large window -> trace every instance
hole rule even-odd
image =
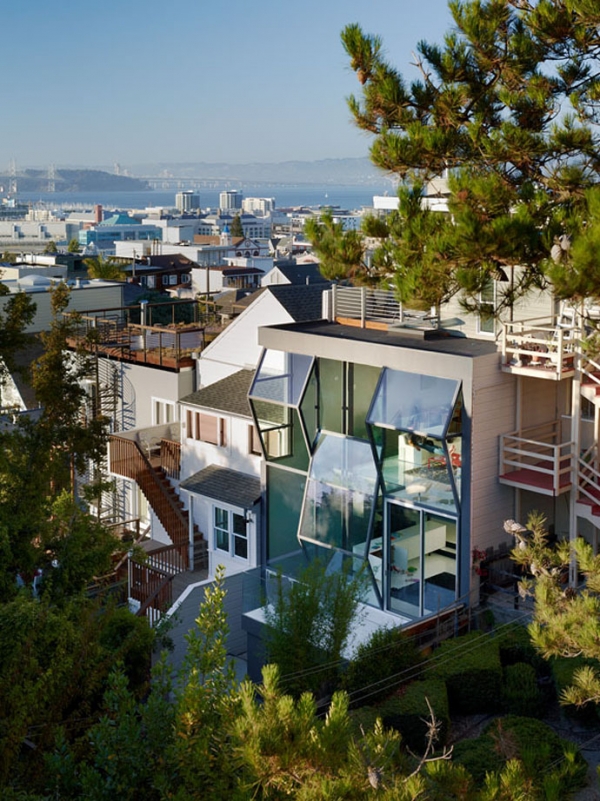
[[[215,549],[226,553],[230,556],[244,559],[248,559],[248,547],[247,524],[245,516],[229,509],[215,506],[214,511],[214,525],[213,529]]]

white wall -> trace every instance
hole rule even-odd
[[[258,331],[261,326],[277,325],[292,322],[292,318],[270,292],[264,292],[217,337],[202,353],[197,363],[198,375],[198,386],[206,386],[232,374],[242,368],[255,369],[262,350],[258,342]]]

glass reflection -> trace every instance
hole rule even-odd
[[[318,439],[309,474],[299,535],[301,539],[320,543],[364,556],[366,542],[374,507],[377,479],[371,448],[367,442],[323,433]]]
[[[444,607],[453,603],[456,597],[457,553],[456,521],[429,514],[424,514],[424,551],[423,574],[424,591],[423,596],[423,614],[435,613]]]
[[[368,419],[369,423],[436,437],[444,437],[450,421],[459,382],[449,379],[385,369],[382,376]]]
[[[307,377],[313,361],[313,357],[309,356],[272,350],[266,350],[263,354],[249,394],[251,398],[259,398],[286,405],[297,406],[300,401]]]

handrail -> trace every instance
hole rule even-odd
[[[187,518],[183,513],[171,495],[166,492],[150,462],[136,441],[113,434],[109,437],[110,470],[114,473],[130,478],[136,481],[145,495],[160,521],[169,535],[174,545],[187,547],[189,539],[189,526]]]
[[[136,613],[137,616],[146,615],[152,624],[158,621],[162,614],[172,603],[172,588],[173,574],[165,572],[149,565],[129,560],[129,594],[131,598],[140,602],[140,606]]]
[[[542,439],[531,439],[520,436],[518,431],[500,436],[500,466],[499,475],[502,476],[511,471],[526,470],[544,475],[551,475],[553,492],[558,493],[561,488],[561,477],[570,473],[572,463],[574,442],[570,441],[562,442],[549,442]],[[551,439],[555,439],[558,433],[558,425],[552,425],[553,432],[549,435]],[[544,424],[540,428],[544,428],[551,424]]]

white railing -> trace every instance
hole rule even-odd
[[[573,454],[573,441],[560,442],[561,429],[559,420],[542,425],[500,436],[500,463],[499,474],[501,478],[507,474],[525,470],[545,476],[550,476],[552,492],[556,495],[570,485],[570,476]],[[514,476],[514,480],[518,482],[518,476]]]
[[[565,326],[547,318],[533,318],[525,320],[502,323],[502,331],[501,335],[503,368],[517,371],[522,368],[559,376],[574,369],[574,345],[581,332],[575,326]]]
[[[583,496],[594,503],[600,506],[600,472],[598,458],[598,449],[595,442],[589,449],[578,458],[577,463],[578,487],[579,497]]]

